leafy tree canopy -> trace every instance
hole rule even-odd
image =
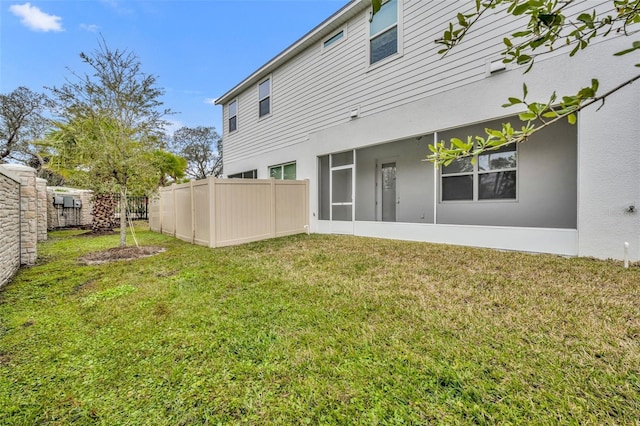
[[[10,160],[18,161],[26,164],[36,156],[37,152],[32,143],[43,135],[47,124],[44,114],[50,103],[46,95],[34,92],[27,88],[21,86],[7,94],[0,94],[0,163]]]
[[[58,119],[54,122],[56,130],[50,133],[45,144],[51,159],[50,166],[66,176],[71,183],[92,189],[97,193],[119,192],[122,200],[126,200],[127,193],[133,191],[138,193],[153,190],[161,179],[153,159],[154,152],[162,146],[161,140],[166,122],[163,118],[170,110],[161,110],[163,90],[157,87],[157,77],[142,72],[140,61],[135,54],[125,50],[111,49],[103,39],[96,50],[89,54],[81,53],[80,57],[90,72],[83,75],[73,72],[65,85],[51,89],[57,103]],[[120,222],[121,246],[125,246],[126,228],[126,203],[121,203]]]
[[[214,127],[207,127],[199,126],[194,128],[182,127],[174,133],[173,140],[174,150],[188,161],[187,174],[196,179],[204,179],[210,176],[219,176],[222,172],[222,139],[216,131]]]

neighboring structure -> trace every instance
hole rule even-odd
[[[535,68],[523,75],[524,67],[505,66],[499,61],[503,34],[514,32],[520,25],[508,16],[492,14],[481,19],[464,43],[442,58],[434,42],[458,13],[462,3],[419,0],[389,0],[370,22],[370,0],[354,0],[216,100],[223,108],[225,152],[224,169],[227,176],[310,180],[310,223],[312,232],[338,233],[605,258],[622,258],[624,242],[630,242],[630,259],[640,261],[640,119],[640,85],[630,85],[612,96],[601,110],[592,107],[580,112],[576,126],[560,123],[535,135],[525,144],[480,156],[475,163],[461,161],[439,170],[423,160],[428,153],[428,143],[482,133],[485,127],[498,127],[518,112],[500,107],[508,97],[521,95],[523,81],[529,86],[529,99],[545,100],[554,89],[560,94],[573,93],[596,77],[603,93],[636,73],[634,54],[615,58],[611,53],[629,48],[630,39],[616,36],[595,44],[570,59],[562,49],[537,59]],[[596,2],[576,2],[569,6],[576,13],[598,6]]]
[[[87,190],[64,187],[46,187],[47,205],[47,223],[48,229],[54,229],[73,226],[90,226],[93,220],[92,211],[92,203],[93,191]]]

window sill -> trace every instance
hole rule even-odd
[[[440,200],[438,204],[484,204],[491,203],[489,204],[498,203],[517,203],[520,201],[516,198],[517,199],[495,199],[473,200]]]
[[[376,70],[376,69],[396,60],[403,57],[403,53],[398,52],[373,64],[369,64],[366,72],[368,73],[368,72]]]
[[[274,114],[272,113],[271,113],[261,116],[258,117],[258,122],[260,122],[269,118]]]

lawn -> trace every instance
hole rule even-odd
[[[140,243],[165,247],[165,252],[149,258],[89,266],[78,264],[79,256],[118,245],[118,236],[85,237],[74,231],[53,232],[39,248],[39,264],[22,270],[0,294],[0,425],[52,424],[157,425],[226,424],[543,424],[635,424],[640,418],[640,266],[625,270],[620,262],[565,258],[440,245],[341,236],[301,235],[222,249],[199,247],[139,229]]]

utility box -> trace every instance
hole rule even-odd
[[[53,202],[54,206],[63,205],[63,197],[61,196],[54,196],[53,198]]]
[[[74,199],[73,202],[75,208],[80,208],[82,207],[82,203],[80,199]]]
[[[74,201],[73,197],[69,196],[64,196],[63,199],[63,207],[66,208],[73,208],[74,206]]]

